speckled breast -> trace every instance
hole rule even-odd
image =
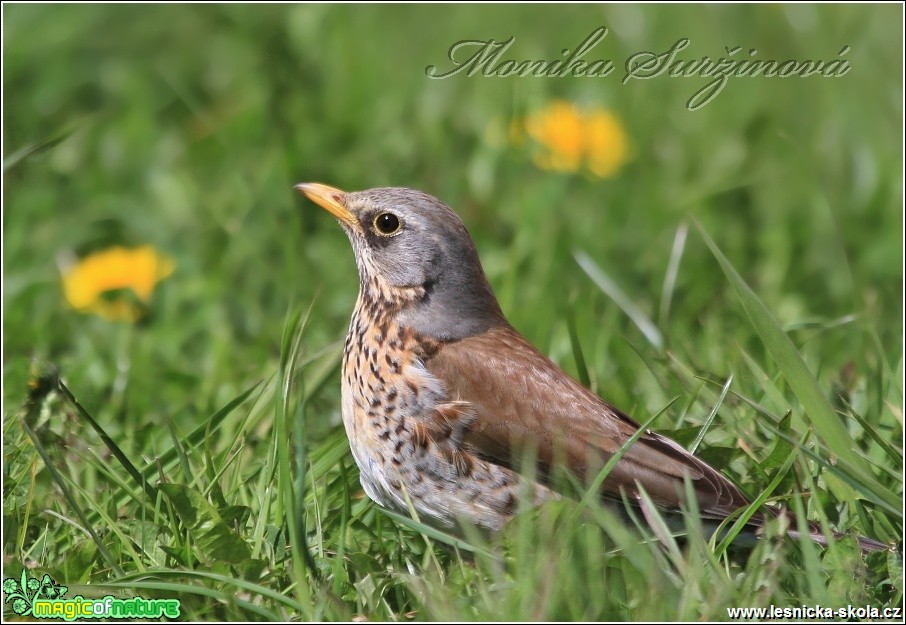
[[[425,367],[424,362],[438,346],[414,335],[412,331],[377,313],[379,308],[360,298],[351,322],[345,345],[342,378],[342,414],[352,452],[360,471],[360,480],[367,495],[380,505],[408,514],[407,497],[424,521],[450,527],[458,518],[492,529],[500,528],[516,511],[521,479],[510,470],[475,457],[464,448],[463,439],[474,419],[460,407],[468,405],[447,396],[446,389]],[[537,488],[530,486],[535,499],[544,498]]]

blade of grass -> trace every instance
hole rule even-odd
[[[140,573],[133,573],[119,576],[116,580],[100,584],[101,587],[128,588],[144,587],[150,589],[155,588],[150,584],[167,584],[167,582],[156,581],[152,578],[169,579],[175,579],[177,584],[169,584],[170,587],[157,589],[179,592],[186,592],[178,587],[179,582],[185,589],[185,580],[192,579],[217,582],[232,586],[249,593],[270,599],[296,612],[301,612],[303,607],[286,595],[256,583],[217,573],[193,570],[180,570],[165,569],[161,570],[150,570]],[[200,587],[190,586],[190,591]]]
[[[789,409],[790,403],[783,395],[776,383],[776,377],[780,375],[779,373],[775,374],[775,378],[770,377],[747,351],[738,346],[739,352],[743,360],[758,382],[758,386],[762,391],[767,399],[780,409]]]
[[[483,549],[419,521],[385,508],[379,508],[380,513],[389,517],[398,523],[429,538],[458,549],[472,553],[479,553],[487,558],[491,558],[497,561],[499,557]]]
[[[121,570],[110,552],[92,527],[86,515],[75,499],[66,482],[56,469],[40,441],[31,428],[24,419],[20,419],[21,425],[28,435],[49,472],[53,481],[57,484],[70,507],[78,517],[83,527],[87,530],[98,549],[112,570],[118,574],[123,574]]]
[[[227,591],[182,583],[174,583],[150,581],[136,581],[129,584],[120,584],[116,582],[110,582],[96,585],[102,587],[107,587],[132,591],[136,589],[142,589],[166,592],[173,595],[186,594],[204,596],[228,604],[232,604],[267,620],[274,621],[282,621],[280,616],[251,602],[238,598],[236,594]]]
[[[831,453],[844,460],[868,480],[871,473],[870,467],[865,459],[853,450],[852,440],[830,403],[821,390],[795,346],[780,326],[775,317],[745,282],[701,226],[698,227],[701,234],[741,302],[744,310],[766,348],[777,364],[794,393],[802,404],[806,417]]]
[[[579,380],[584,387],[590,387],[590,378],[583,351],[579,339],[575,321],[575,316],[572,306],[569,306],[565,313],[566,322],[571,346],[578,373]],[[570,305],[574,302],[574,297],[571,297]]]
[[[633,533],[628,525],[613,512],[596,501],[592,501],[587,509],[599,526],[605,530],[617,549],[622,551],[627,561],[640,572],[646,573],[657,566],[648,550],[640,547],[638,535]]]
[[[264,381],[259,381],[235,398],[190,432],[187,436],[183,437],[183,445],[193,447],[202,441],[213,432],[232,411],[244,402]],[[179,449],[172,447],[149,463],[141,470],[141,474],[147,479],[157,471],[159,466],[166,466],[178,457]]]
[[[190,484],[194,480],[188,459],[182,445],[181,440],[173,422],[168,416],[165,422],[174,449],[177,453],[181,470],[182,468],[185,483]]]
[[[661,409],[640,425],[638,429],[608,460],[599,472],[581,500],[576,509],[575,514],[579,514],[589,505],[591,501],[600,497],[600,489],[603,483],[616,464],[628,450],[640,437],[649,432],[649,426],[672,405],[680,398],[675,396]]]
[[[693,455],[702,441],[708,429],[715,418],[719,409],[726,397],[733,380],[733,375],[731,374],[724,385],[720,395],[709,414],[692,444],[689,450]]]
[[[796,524],[799,534],[799,541],[803,557],[803,575],[807,583],[810,594],[825,605],[829,605],[832,601],[825,584],[825,574],[822,569],[815,544],[810,537],[811,533],[806,517],[801,498],[797,493],[792,502]]]
[[[425,543],[425,548],[422,566],[425,569],[429,563],[434,567],[434,570],[441,580],[443,580],[444,572],[436,555],[434,545],[430,537],[425,534],[420,534]],[[422,524],[417,511],[409,495],[404,483],[402,485],[402,494],[411,518],[414,523]]]
[[[880,447],[890,460],[896,462],[902,460],[903,456],[902,449],[897,449],[894,445],[879,434],[876,428],[863,417],[853,409],[849,402],[845,402],[848,414],[863,428],[871,439]]]
[[[6,173],[28,159],[50,150],[57,146],[78,131],[86,129],[95,124],[101,116],[96,114],[90,114],[67,124],[56,131],[41,139],[24,145],[3,159],[3,171]]]
[[[278,386],[275,390],[275,420],[274,433],[277,438],[278,514],[282,513],[283,521],[292,540],[291,562],[295,581],[295,594],[299,603],[305,607],[305,614],[312,615],[311,593],[306,574],[306,569],[310,571],[314,579],[318,580],[318,571],[308,550],[304,528],[304,512],[300,515],[299,511],[304,503],[304,493],[296,491],[293,467],[294,463],[290,449],[294,425],[292,421],[291,394],[294,368],[296,363],[301,332],[304,326],[300,310],[290,314],[285,326],[281,342],[280,360],[277,375]]]
[[[157,489],[143,476],[120,448],[99,424],[78,401],[64,383],[60,379],[58,388],[83,419],[90,425],[101,438],[105,445],[139,487],[143,489],[152,502],[157,499]]]
[[[799,454],[800,450],[808,437],[807,432],[799,442],[794,445],[788,457],[766,488],[753,500],[751,504],[741,510],[739,516],[723,537],[715,549],[715,554],[719,556],[724,553],[729,546],[746,526],[750,520],[761,508],[770,497],[790,470]],[[720,528],[714,533],[715,537],[720,536]]]
[[[603,292],[615,302],[629,317],[651,344],[659,350],[663,348],[663,338],[661,333],[655,325],[648,317],[622,290],[613,279],[608,276],[592,259],[589,255],[582,251],[578,250],[573,252],[574,258],[582,269]]]
[[[675,537],[641,483],[637,482],[638,491],[636,501],[646,522],[660,542],[666,547],[669,557],[674,566],[681,575],[689,574]]]
[[[839,458],[833,463],[808,448],[802,447],[801,451],[820,464],[828,471],[840,479],[868,500],[886,509],[898,518],[903,519],[902,499],[892,491],[880,485],[877,480],[872,479],[867,482],[862,480],[863,475],[843,460]],[[795,445],[796,441],[792,439],[771,424],[763,421],[762,425],[776,436],[782,437]],[[842,493],[841,498],[848,499],[848,494]]]
[[[677,227],[666,272],[663,285],[659,310],[659,323],[661,327],[665,327],[668,318],[673,296],[678,271],[688,233],[688,224],[684,222]]]
[[[116,519],[107,514],[102,503],[93,498],[91,493],[82,488],[74,481],[67,477],[63,476],[69,483],[70,488],[82,498],[100,519],[103,527],[109,528],[109,533],[108,540],[115,536],[118,540],[118,546],[121,550],[120,554],[131,559],[137,570],[141,572],[145,569],[142,559],[133,546],[133,542],[130,537],[125,534],[121,526]]]
[[[296,466],[294,484],[296,515],[298,525],[294,543],[303,545],[304,549],[303,554],[307,566],[316,580],[320,580],[320,573],[314,561],[307,543],[305,510],[306,473],[308,463],[307,456],[307,433],[305,425],[306,402],[303,382],[304,378],[301,373],[302,368],[299,366],[299,386],[302,397],[298,402],[294,411],[293,420],[293,431],[294,455]],[[296,333],[293,347],[290,370],[291,374],[296,371],[296,366],[301,349],[302,334],[308,317],[308,313]]]

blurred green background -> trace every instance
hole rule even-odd
[[[318,346],[341,338],[355,298],[355,271],[348,245],[334,222],[291,190],[295,182],[319,180],[349,190],[388,185],[411,186],[436,195],[460,213],[473,235],[510,321],[549,352],[565,296],[577,292],[580,312],[592,305],[601,322],[591,332],[633,337],[634,327],[615,314],[570,257],[571,249],[585,250],[654,316],[674,232],[691,215],[700,221],[784,322],[865,313],[887,346],[899,345],[901,308],[901,55],[897,7],[825,6],[527,6],[12,6],[5,7],[5,109],[4,262],[5,358],[36,355],[52,360],[89,389],[101,389],[112,376],[111,325],[68,309],[60,295],[58,255],[111,237],[153,245],[176,260],[176,273],[164,283],[137,351],[131,396],[142,423],[178,403],[224,397],[271,370],[286,310],[316,300],[309,342]],[[608,107],[623,121],[632,146],[634,159],[612,179],[538,171],[520,149],[488,141],[489,130],[555,98]],[[621,85],[624,59],[638,51],[664,52],[681,36],[692,40],[682,58],[725,57],[725,47],[758,48],[760,59],[833,59],[845,44],[853,68],[845,78],[735,78],[712,103],[693,113],[683,105],[708,79],[662,77]],[[504,58],[550,59],[581,42],[596,25],[607,25],[611,33],[587,58],[613,59],[616,72],[605,79],[425,77],[425,66],[449,67],[448,48],[459,39],[517,39]],[[723,280],[694,232],[682,263],[672,315],[686,322],[725,304]]]
[[[642,413],[661,409],[683,384],[652,374],[652,367],[677,360],[701,375],[723,378],[741,368],[739,352],[764,353],[694,224],[701,224],[795,339],[824,388],[874,384],[865,371],[902,370],[902,7],[894,5],[546,6],[4,5],[4,319],[5,413],[20,407],[28,390],[16,374],[31,357],[55,363],[81,401],[129,453],[148,454],[166,445],[165,419],[187,432],[197,419],[276,370],[283,327],[289,311],[313,306],[304,339],[307,354],[338,353],[356,297],[357,279],[349,244],[333,219],[292,191],[295,183],[314,180],[350,190],[389,185],[415,187],[442,199],[460,214],[475,240],[490,279],[513,326],[575,374],[566,318],[574,317],[596,390],[619,406]],[[175,261],[175,272],[158,286],[147,319],[135,328],[71,310],[62,295],[59,267],[65,258],[113,243],[150,244]],[[538,169],[529,145],[508,140],[509,125],[557,100],[607,109],[621,122],[631,147],[631,159],[611,178]],[[691,113],[684,102],[709,79],[660,77],[621,85],[626,58],[639,51],[663,52],[684,36],[691,40],[681,58],[724,57],[728,47],[757,48],[759,59],[833,60],[846,44],[852,70],[843,78],[736,78],[706,107]],[[613,59],[616,71],[606,78],[425,77],[426,65],[449,68],[448,48],[460,39],[517,39],[503,58],[554,59],[602,24],[611,31],[587,59]],[[664,335],[664,350],[651,345],[623,311],[588,278],[572,255],[587,252]],[[339,424],[339,375],[311,400],[308,416],[315,441]],[[674,287],[665,299],[663,286],[677,230],[689,226]],[[880,411],[883,392],[864,409],[870,419]]]

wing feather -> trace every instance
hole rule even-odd
[[[524,451],[533,450],[542,476],[551,476],[555,463],[564,462],[571,471],[582,478],[595,475],[603,465],[641,426],[571,378],[509,326],[501,326],[478,335],[445,344],[425,361],[426,369],[445,385],[450,401],[469,403],[473,419],[464,435],[464,442],[480,456],[507,467],[517,469]],[[640,484],[658,506],[676,508],[684,498],[684,476],[689,475],[703,516],[721,518],[750,502],[743,493],[729,480],[671,440],[652,432],[646,432],[625,453],[603,484],[603,494],[616,498],[623,492],[635,497]]]

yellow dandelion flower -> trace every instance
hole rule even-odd
[[[582,115],[573,104],[559,100],[547,108],[528,116],[525,123],[526,133],[546,149],[535,155],[534,161],[540,168],[558,171],[575,171],[579,169],[584,150],[584,132]]]
[[[548,170],[570,172],[578,171],[583,165],[596,176],[607,177],[613,176],[628,159],[628,142],[624,129],[615,115],[604,108],[597,107],[589,111],[582,111],[572,103],[565,101],[556,101],[549,106],[526,117],[524,125],[526,134],[534,140],[540,148],[533,156],[533,160],[538,167]],[[511,134],[511,142],[516,143]]]
[[[594,174],[603,178],[612,177],[628,159],[628,147],[626,135],[618,119],[610,111],[599,109],[589,115],[586,123],[587,163],[588,169]]]
[[[64,295],[70,306],[81,312],[91,312],[110,320],[124,320],[135,321],[141,317],[156,285],[174,271],[174,264],[170,259],[160,254],[150,245],[132,249],[116,246],[90,254],[62,273]]]

